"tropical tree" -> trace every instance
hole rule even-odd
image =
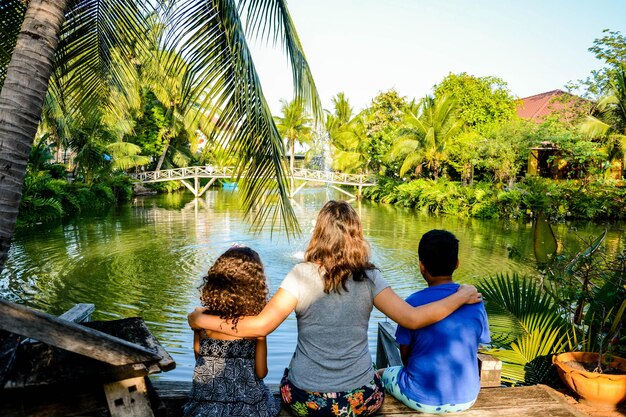
[[[483,139],[480,143],[478,150],[479,157],[477,167],[490,172],[498,183],[507,183],[512,186],[517,176],[527,164],[530,145],[536,138],[533,133],[536,126],[531,122],[518,118],[509,121],[490,123],[483,127]]]
[[[571,82],[566,86],[569,90],[576,90],[583,89],[582,93],[583,97],[589,98],[597,100],[611,93],[611,81],[614,80],[616,73],[626,60],[626,36],[622,35],[619,31],[612,31],[609,29],[604,29],[602,38],[596,38],[591,47],[587,49],[594,54],[597,59],[602,60],[605,66],[597,70],[593,70],[589,76],[585,79]]]
[[[365,117],[364,122],[367,137],[367,141],[361,145],[368,157],[367,165],[367,169],[378,174],[393,176],[397,174],[399,168],[395,162],[389,162],[386,157],[390,150],[395,137],[395,133],[402,123],[404,110],[408,104],[406,98],[401,96],[396,90],[392,89],[385,92],[381,92],[373,99],[371,104],[363,113]]]
[[[436,99],[445,96],[453,97],[457,103],[458,115],[466,125],[480,131],[482,126],[490,123],[508,121],[516,115],[516,102],[509,90],[506,82],[500,78],[491,76],[481,77],[474,76],[464,73],[447,75],[443,81],[434,87]]]
[[[281,40],[292,66],[295,96],[319,115],[320,104],[310,70],[284,0],[196,0],[161,2],[131,0],[6,0],[0,8],[0,76],[3,88],[0,97],[0,210],[3,214],[0,224],[0,268],[4,263],[15,226],[29,152],[35,136],[50,78],[54,74],[50,87],[73,108],[99,109],[98,104],[116,83],[122,71],[111,71],[112,51],[119,48],[124,56],[132,56],[132,47],[147,48],[143,44],[149,25],[146,17],[153,13],[164,17],[166,30],[161,40],[164,51],[178,50],[188,66],[181,101],[194,102],[212,110],[208,116],[221,115],[211,134],[232,152],[240,154],[239,172],[247,171],[249,175],[243,187],[245,208],[257,224],[269,219],[274,223],[281,220],[290,228],[298,228],[289,200],[282,157],[283,144],[264,97],[246,40],[246,33],[259,36],[266,40]],[[267,192],[279,195],[276,205],[265,204]],[[165,64],[177,68],[178,60],[164,59]],[[240,13],[246,15],[247,28],[241,24]],[[58,89],[60,82],[65,82],[65,89]]]
[[[431,170],[435,179],[438,179],[441,167],[446,155],[446,147],[462,127],[462,121],[456,117],[456,101],[446,95],[436,99],[430,96],[426,96],[418,103],[413,102],[404,110],[403,126],[396,132],[396,139],[389,153],[389,159],[401,159],[400,176],[404,176],[410,169],[415,168],[417,175],[424,166]]]
[[[581,126],[581,130],[587,137],[600,139],[602,143],[608,159],[610,162],[619,161],[620,166],[623,170],[623,165],[624,153],[626,149],[626,64],[621,64],[617,70],[614,78],[609,81],[610,89],[610,94],[602,98],[597,104],[595,111],[595,115],[588,115],[586,120]]]
[[[353,110],[344,94],[340,92],[332,100],[334,107],[333,113],[327,111],[326,126],[330,143],[332,155],[332,167],[335,171],[351,173],[362,170],[368,162],[368,155],[366,147],[368,142],[366,112],[362,112],[353,117]]]
[[[295,154],[295,143],[305,144],[310,141],[312,129],[311,126],[312,119],[307,115],[302,100],[295,99],[290,102],[283,100],[281,102],[281,108],[282,116],[278,116],[274,117],[278,131],[287,141],[290,152],[290,170],[293,171]]]
[[[480,157],[480,151],[481,143],[484,139],[478,132],[473,129],[464,129],[450,141],[447,147],[447,162],[452,168],[458,172],[461,177],[463,185],[473,185],[474,175],[474,170]]]

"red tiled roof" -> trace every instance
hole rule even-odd
[[[547,116],[558,110],[562,109],[568,105],[562,101],[555,99],[564,94],[570,94],[557,89],[543,93],[523,98],[517,108],[517,114],[521,117],[538,123],[542,122],[545,118]]]

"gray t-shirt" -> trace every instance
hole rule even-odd
[[[348,391],[363,386],[370,382],[373,376],[372,361],[368,347],[368,324],[374,297],[389,286],[378,270],[374,269],[367,272],[368,279],[357,283],[351,279],[346,281],[347,291],[324,293],[322,277],[318,266],[312,263],[300,263],[295,266],[279,286],[294,295],[298,301],[295,309],[298,328],[298,338],[296,350],[290,364],[289,380],[297,387],[304,390],[316,392],[333,392]]]

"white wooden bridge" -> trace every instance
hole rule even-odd
[[[218,167],[207,165],[180,168],[131,174],[134,179],[141,183],[151,183],[167,181],[181,181],[196,197],[200,197],[217,179],[236,180],[238,171],[233,167]],[[302,168],[295,168],[289,177],[294,180],[303,181],[297,188],[292,187],[290,194],[291,197],[295,196],[308,182],[325,183],[331,187],[353,198],[361,195],[362,188],[376,185],[376,181],[369,175],[340,173],[336,172],[311,170]],[[337,186],[344,185],[356,187],[359,191],[355,195]],[[206,178],[210,181],[201,187],[200,178]],[[245,171],[240,177],[246,177]],[[189,182],[193,179],[193,184]]]

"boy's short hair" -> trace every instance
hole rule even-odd
[[[451,276],[456,267],[458,260],[458,255],[459,241],[451,232],[444,230],[439,230],[435,229],[424,234],[419,242],[418,251],[419,258],[430,275],[434,277],[441,276]]]

